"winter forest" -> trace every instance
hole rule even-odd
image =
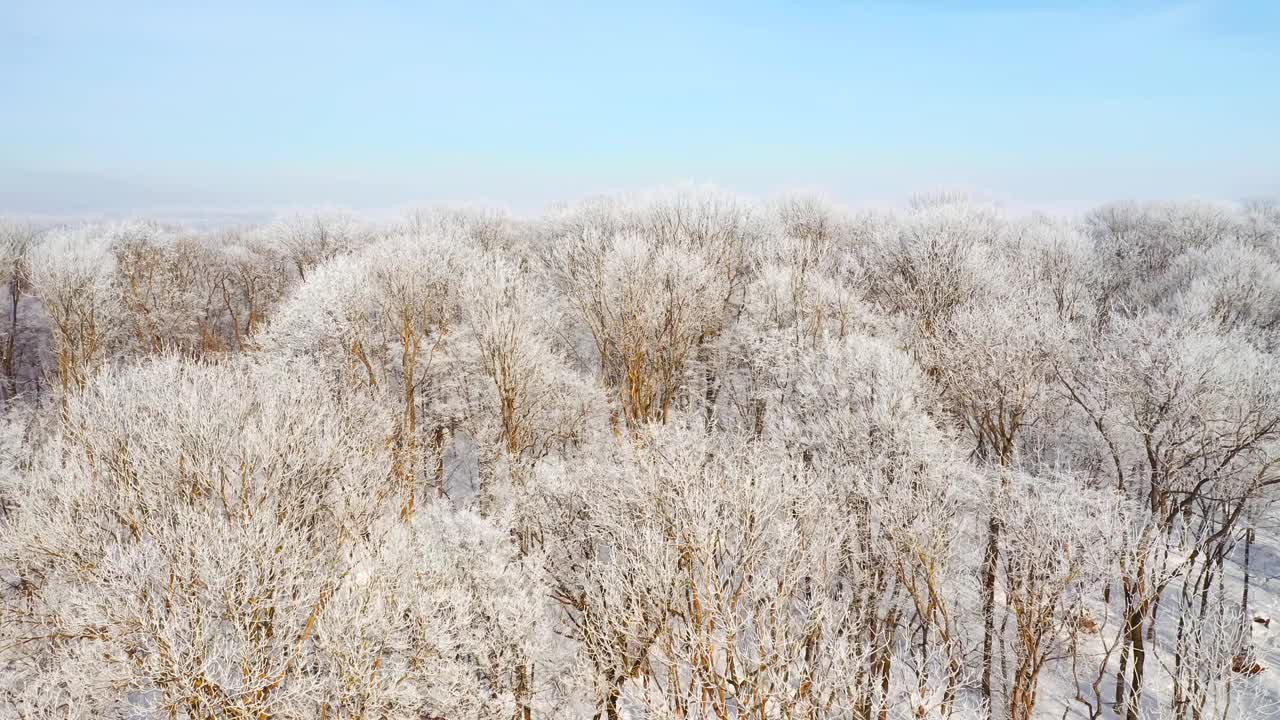
[[[865,720],[1039,718],[1210,720],[1280,716],[1280,645],[1270,626],[1280,587],[1280,202],[1117,204],[1069,217],[1010,210],[958,195],[924,195],[895,210],[845,210],[808,195],[756,201],[699,186],[589,199],[524,219],[484,210],[425,209],[380,222],[335,212],[297,214],[259,226],[197,230],[148,221],[0,226],[0,718],[158,718],[192,720]]]

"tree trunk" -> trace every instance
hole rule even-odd
[[[1251,547],[1255,538],[1255,532],[1253,528],[1247,528],[1245,535],[1245,539],[1241,609],[1245,636],[1245,651],[1251,646],[1252,624],[1252,615],[1249,609],[1249,593],[1251,581],[1250,568]]]
[[[999,535],[999,523],[993,515],[988,524],[988,538],[983,567],[983,611],[984,619],[983,662],[981,684],[981,696],[990,708],[994,706],[992,698],[992,683],[995,598]]]
[[[1145,658],[1144,617],[1143,609],[1140,602],[1130,613],[1127,619],[1127,626],[1132,657],[1130,687],[1126,710],[1126,720],[1139,720],[1139,712],[1143,687]]]
[[[605,700],[605,708],[606,720],[619,720],[618,703],[620,695],[618,685],[615,681],[611,685],[607,696]]]

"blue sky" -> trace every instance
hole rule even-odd
[[[856,3],[818,2],[591,3],[261,2],[82,2],[0,0],[0,211],[44,213],[334,205],[365,208],[466,200],[502,204],[521,212],[588,193],[695,180],[757,195],[811,188],[852,204],[895,202],[913,191],[945,188],[978,191],[1013,204],[1075,209],[1110,198],[1232,199],[1280,192],[1280,12],[1275,2],[1018,2],[999,0]]]

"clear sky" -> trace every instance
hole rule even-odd
[[[961,0],[912,2],[536,2],[439,4],[422,2],[0,0],[0,211],[39,213],[337,205],[361,209],[464,200],[504,204],[519,212],[591,193],[694,180],[757,195],[812,188],[852,205],[896,201],[915,191],[967,188],[1018,205],[1073,209],[1111,198],[1233,199],[1280,192],[1280,4],[1274,0],[1169,2]]]

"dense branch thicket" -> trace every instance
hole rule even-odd
[[[0,580],[0,716],[26,718],[310,719],[314,718],[778,720],[1066,717],[1191,720],[1269,716],[1279,704],[1260,605],[1277,536],[1270,519],[1280,483],[1280,205],[1116,204],[1076,218],[1022,216],[953,196],[919,198],[901,212],[848,213],[812,197],[789,197],[761,204],[698,187],[637,196],[597,198],[527,221],[481,211],[422,210],[385,225],[326,213],[208,234],[149,222],[51,227],[0,224]]]

